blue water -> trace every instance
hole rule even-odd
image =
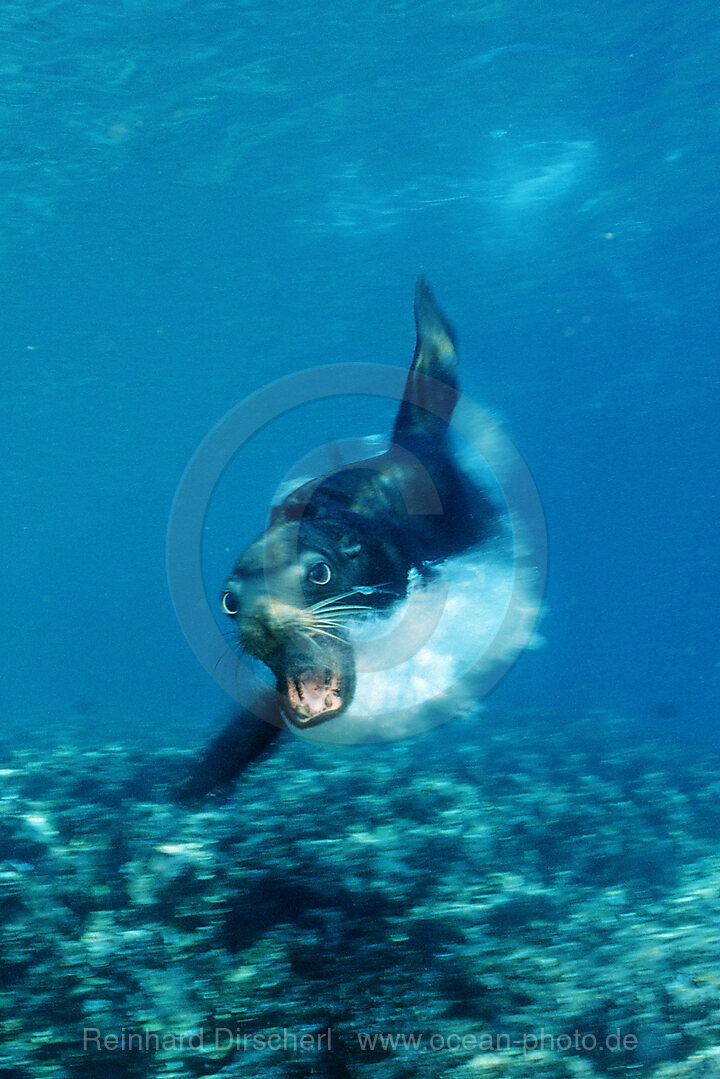
[[[714,738],[718,699],[718,388],[720,220],[717,15],[711,3],[541,4],[455,2],[337,3],[206,3],[123,3],[2,5],[0,23],[0,328],[3,521],[2,723],[30,736],[84,722],[123,737],[193,743],[214,727],[228,702],[191,653],[174,618],[165,576],[165,533],[174,491],[197,444],[229,408],[273,378],[333,360],[408,363],[413,349],[412,290],[417,274],[426,274],[459,334],[464,390],[500,418],[534,474],[547,514],[551,559],[543,649],[526,654],[491,697],[491,708],[555,710],[566,722],[587,709],[611,709],[642,718],[671,738]],[[309,441],[390,429],[390,408],[355,400],[306,424],[296,421],[247,458],[226,534],[208,535],[219,591],[236,555],[263,525],[265,503]]]

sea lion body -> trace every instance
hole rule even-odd
[[[349,625],[370,613],[385,610],[405,598],[411,575],[429,576],[436,565],[487,540],[496,516],[493,507],[459,464],[448,437],[448,424],[458,397],[454,336],[423,281],[416,288],[415,308],[417,335],[415,354],[389,448],[381,453],[299,485],[272,512],[267,530],[242,554],[226,587],[222,607],[235,621],[241,647],[268,665],[275,675],[283,719],[290,726],[302,730],[326,722],[345,712],[355,696],[356,672]]]
[[[415,589],[432,580],[446,562],[482,548],[501,532],[500,517],[492,499],[461,462],[448,430],[459,395],[454,335],[422,279],[415,295],[416,349],[388,448],[295,487],[272,510],[267,529],[243,553],[226,585],[221,606],[234,622],[241,648],[267,665],[275,676],[277,693],[268,692],[248,714],[237,718],[210,746],[187,785],[190,792],[200,793],[232,778],[269,743],[282,726],[300,731],[331,723],[352,707],[357,690],[355,629],[370,619],[392,614],[407,597],[412,582]]]

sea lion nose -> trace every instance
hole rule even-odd
[[[222,608],[224,612],[234,618],[241,629],[250,625],[260,625],[270,628],[273,621],[273,604],[267,590],[251,581],[241,581],[236,576],[228,581],[222,597]]]
[[[221,606],[224,613],[230,616],[235,616],[239,613],[241,605],[241,587],[238,582],[231,579],[227,584],[221,600]]]
[[[233,618],[239,639],[243,646],[261,659],[272,651],[275,631],[267,594],[235,577],[228,580],[221,602],[223,612]]]
[[[267,597],[262,591],[242,582],[236,578],[231,578],[227,583],[222,598],[221,605],[224,613],[243,621],[250,619],[264,620],[267,610]]]

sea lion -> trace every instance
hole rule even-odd
[[[348,621],[387,608],[406,596],[411,572],[428,577],[435,565],[488,539],[496,514],[487,496],[475,487],[456,460],[446,435],[457,397],[456,351],[452,331],[436,306],[427,284],[422,279],[416,287],[415,306],[417,345],[390,446],[384,453],[300,485],[273,509],[267,529],[241,556],[222,596],[222,608],[235,622],[241,647],[267,664],[275,675],[285,721],[299,730],[325,723],[344,712],[353,700],[356,680],[353,649],[346,635]],[[432,393],[432,412],[426,407]]]
[[[394,617],[410,593],[426,592],[445,564],[493,544],[506,527],[494,499],[462,461],[449,428],[459,396],[455,337],[423,278],[416,285],[414,309],[417,338],[415,351],[389,445],[381,451],[297,485],[272,508],[267,528],[239,558],[222,594],[222,610],[234,623],[240,648],[266,665],[274,676],[276,691],[259,696],[249,713],[237,717],[211,744],[184,785],[184,794],[198,795],[228,783],[267,747],[283,727],[299,732],[315,731],[364,706],[357,661],[363,647],[358,638],[369,621]]]

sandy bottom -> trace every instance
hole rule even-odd
[[[604,714],[560,721],[543,716],[497,717],[489,709],[478,732],[469,721],[447,726],[414,743],[340,751],[311,747],[290,738],[273,758],[250,769],[232,797],[189,810],[171,804],[168,787],[188,758],[178,753],[131,753],[126,748],[4,751],[0,829],[0,1075],[16,1079],[137,1076],[389,1077],[642,1077],[720,1076],[720,762],[706,754],[647,741],[631,723]]]

